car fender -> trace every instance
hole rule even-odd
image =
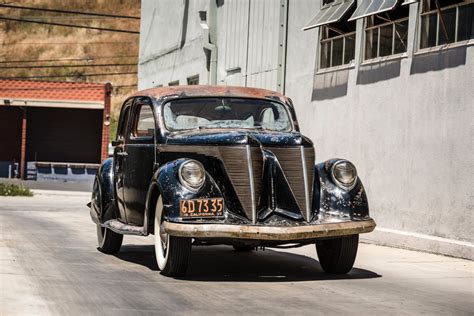
[[[91,211],[91,217],[93,221],[102,223],[106,220],[116,218],[115,205],[115,201],[113,165],[113,158],[109,158],[104,160],[97,172],[92,194]]]
[[[366,192],[358,175],[355,186],[349,190],[339,187],[332,178],[331,171],[333,164],[343,159],[331,159],[315,165],[315,177],[313,191],[313,209],[317,211],[320,217],[331,216],[355,219],[365,219],[369,218],[369,207]]]
[[[176,160],[166,163],[158,168],[153,177],[148,190],[147,196],[145,221],[144,225],[148,227],[153,225],[156,201],[160,195],[163,199],[164,215],[167,220],[179,222],[183,220],[180,215],[180,200],[185,199],[210,198],[223,198],[223,195],[218,186],[210,174],[206,170],[206,178],[202,187],[196,192],[191,191],[181,184],[178,173],[181,164],[190,159],[181,158]]]

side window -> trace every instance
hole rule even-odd
[[[135,137],[153,137],[155,128],[155,124],[152,109],[149,105],[145,104],[138,105],[135,114],[135,122],[132,134]]]
[[[129,120],[131,104],[133,101],[133,99],[130,99],[130,100],[125,103],[127,104],[124,104],[122,112],[120,116],[119,124],[117,130],[117,138],[120,137],[125,138],[127,128]]]

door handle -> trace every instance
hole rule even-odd
[[[122,152],[118,152],[117,155],[120,156],[128,156],[128,153],[124,151],[120,151]]]

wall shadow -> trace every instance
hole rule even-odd
[[[348,85],[348,81],[349,73],[350,69],[343,69],[339,70],[317,74],[314,75],[312,96],[311,100],[314,101],[330,99],[341,97],[347,95]]]
[[[381,62],[365,65],[360,65],[357,76],[357,80],[356,84],[360,85],[369,84],[377,82],[391,79],[400,76],[401,60],[393,60],[391,61]]]
[[[306,281],[377,278],[382,276],[366,269],[353,268],[349,274],[343,275],[332,275],[323,272],[318,261],[310,257],[283,251],[276,251],[268,249],[264,251],[255,251],[247,253],[236,253],[231,246],[193,246],[191,263],[187,273],[181,280],[209,282],[233,281],[238,282],[289,282]],[[124,245],[116,257],[125,261],[142,265],[154,271],[158,271],[154,253],[154,245]],[[313,255],[316,257],[316,250]]]
[[[461,66],[466,64],[466,60],[467,48],[466,46],[451,48],[414,56],[412,61],[410,70],[410,74],[427,73],[425,72],[444,70],[442,69],[451,68]]]

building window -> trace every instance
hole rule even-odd
[[[169,81],[168,86],[178,86],[179,84],[179,80],[177,80],[175,81],[170,82]]]
[[[351,63],[354,59],[355,53],[355,22],[350,22],[348,23],[337,23],[338,25],[326,25],[321,28],[320,55],[320,69],[338,66]]]
[[[199,75],[194,75],[196,76],[188,77],[187,80],[187,84],[190,85],[199,85]]]
[[[364,58],[365,60],[392,55],[404,53],[407,51],[409,5],[404,5],[392,10],[383,12],[369,16],[365,18],[365,37]]]
[[[474,1],[423,0],[422,5],[420,29],[420,49],[431,47],[472,39],[474,38],[474,24],[473,20],[474,6]]]
[[[319,11],[307,24],[303,29],[305,31],[319,26],[320,32],[319,61],[319,69],[329,68],[351,63],[354,59],[355,53],[355,40],[356,22],[346,20],[354,11],[355,4],[356,0],[322,0],[322,6]]]

